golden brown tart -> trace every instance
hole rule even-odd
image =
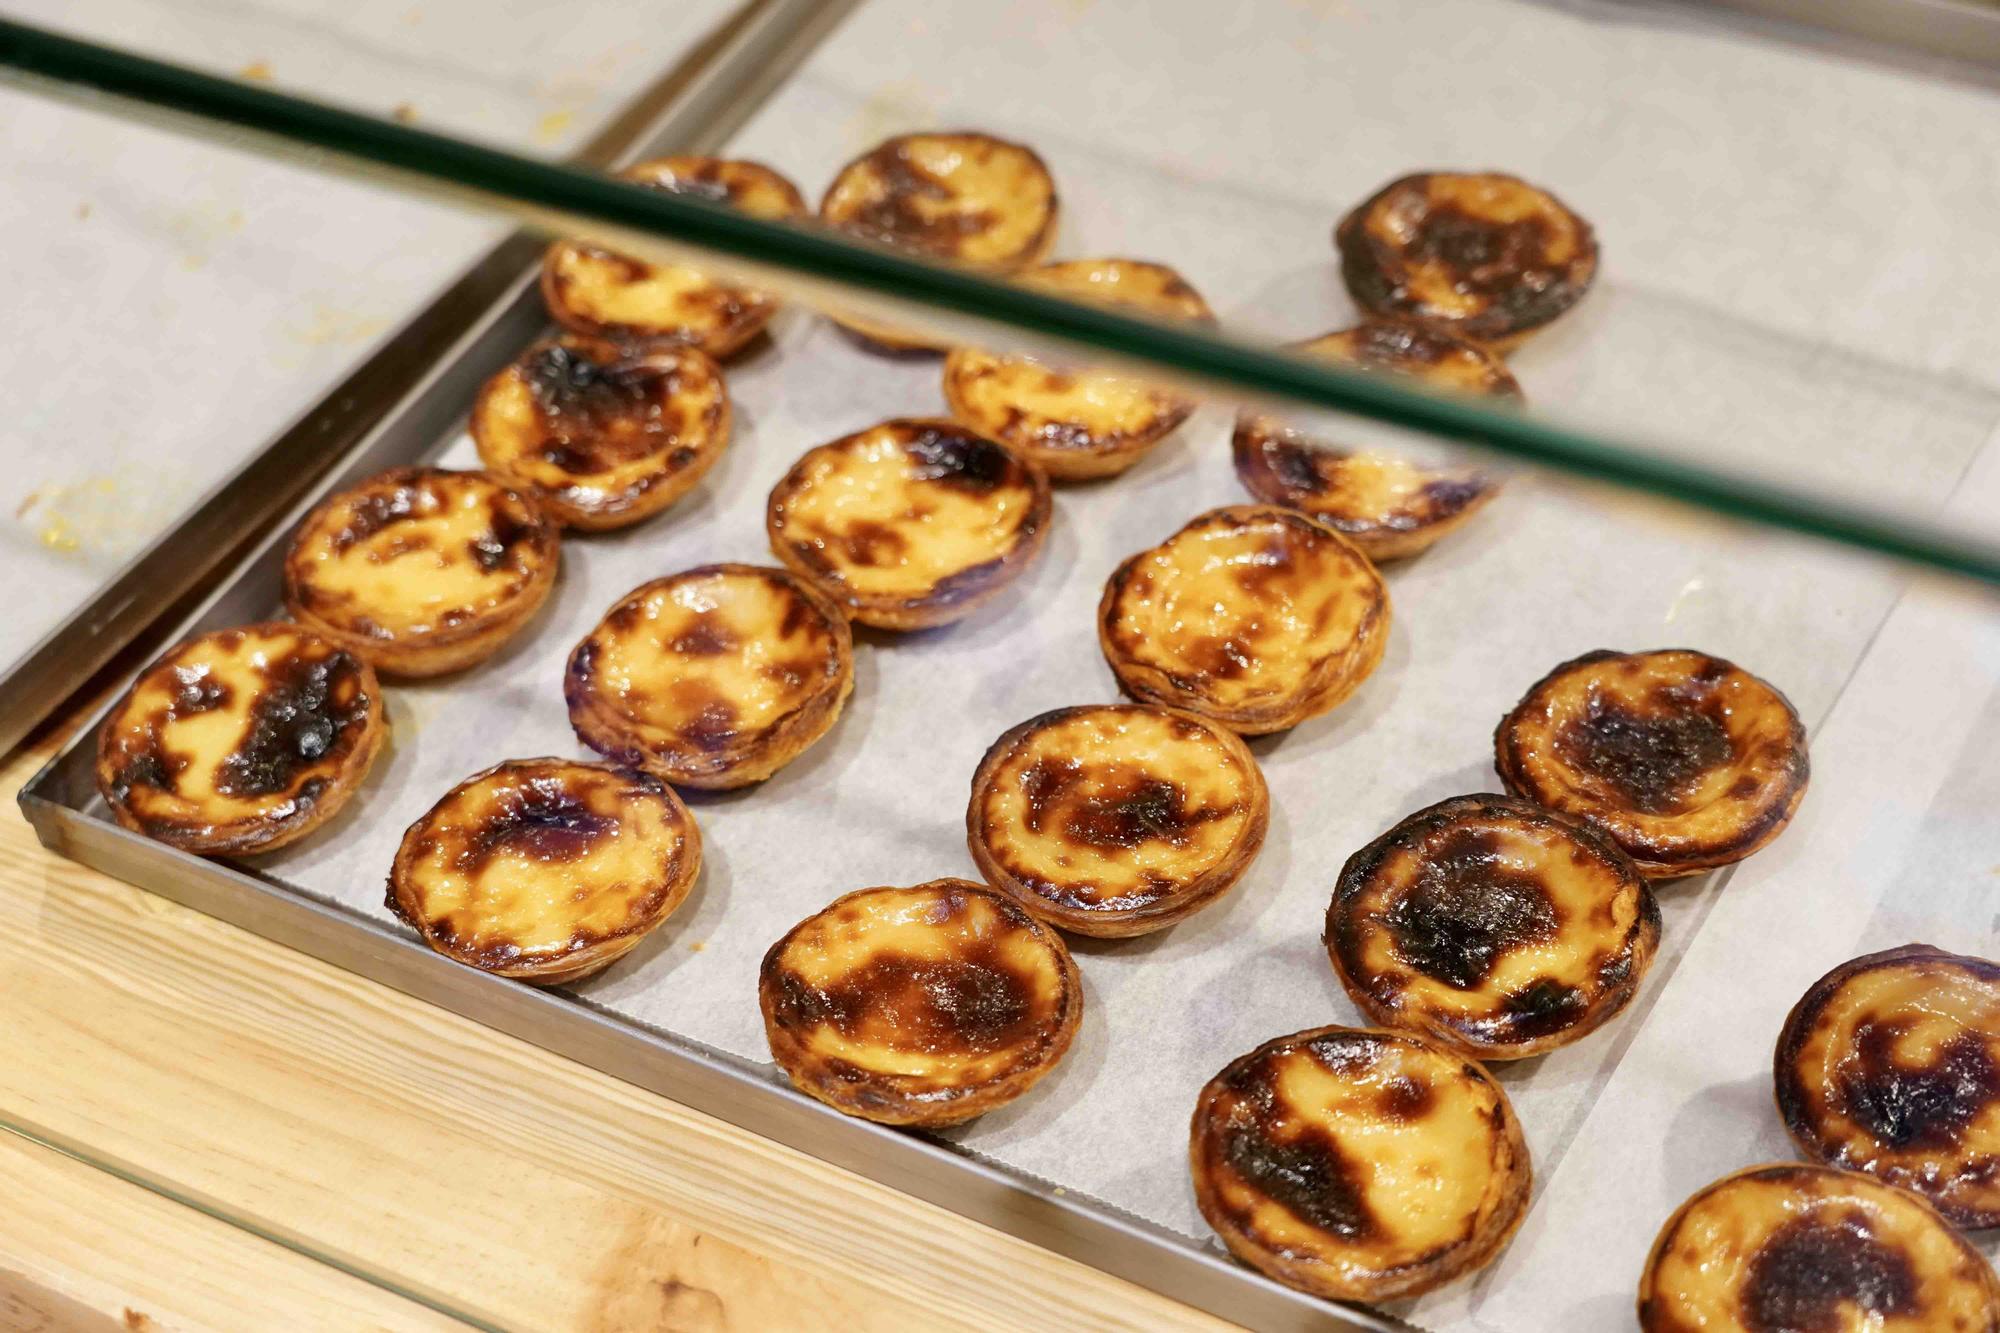
[[[1415,555],[1464,523],[1498,493],[1499,479],[1473,467],[1429,467],[1374,450],[1354,451],[1318,441],[1266,414],[1245,410],[1237,419],[1232,441],[1235,470],[1246,489],[1259,500],[1300,509],[1341,532],[1377,561]],[[1434,389],[1520,401],[1520,386],[1497,357],[1476,344],[1406,320],[1376,320],[1303,343],[1297,350],[1342,364],[1412,378]]]
[[[99,789],[120,825],[174,846],[207,855],[270,851],[304,836],[333,816],[347,802],[366,774],[386,733],[380,687],[368,662],[332,641],[294,624],[273,622],[207,633],[173,648],[140,675],[101,726],[95,774]]]
[[[1495,731],[1496,767],[1508,791],[1592,824],[1613,839],[1650,878],[1686,875],[1742,860],[1775,838],[1794,814],[1808,784],[1809,768],[1804,729],[1788,700],[1772,686],[1728,662],[1688,649],[1631,653],[1595,651],[1562,664],[1534,685]]]
[[[1041,470],[997,443],[944,419],[893,419],[806,452],[773,489],[767,505],[767,530],[773,551],[784,564],[818,586],[855,621],[890,630],[920,629],[957,621],[996,595],[1040,552],[1051,515],[1050,485]]]
[[[1212,903],[1239,881],[1261,848],[1268,824],[1270,799],[1260,770],[1245,744],[1225,727],[1188,713],[1146,705],[1116,704],[1063,708],[1043,714],[1006,732],[990,748],[975,774],[967,817],[969,850],[984,877],[1042,919],[1069,931],[1100,937],[1129,937],[1170,926]]]
[[[1042,466],[1057,481],[1109,476],[1127,469],[1184,422],[1194,409],[1194,401],[1119,373],[1062,369],[1025,355],[1001,355],[962,346],[951,351],[944,368],[944,394],[954,416],[974,430],[1005,443]],[[1128,259],[1062,260],[1023,273],[1021,283],[1071,300],[1107,305],[1141,317],[1209,324],[1214,319],[1206,302],[1177,272],[1163,265]]]
[[[984,886],[948,877],[911,887],[879,887],[846,894],[792,929],[767,952],[760,971],[759,999],[773,1057],[800,1090],[848,1114],[892,1125],[953,1125],[1012,1101],[1044,1077],[1069,1047],[1081,1017],[1081,979],[1059,935],[1009,900]]]
[[[1348,860],[1338,880],[1327,914],[1324,939],[1334,967],[1350,997],[1371,1021],[1421,1032],[1449,1049],[1484,1060],[1522,1058],[1573,1042],[1611,1019],[1634,995],[1658,945],[1662,921],[1652,892],[1631,861],[1607,837],[1526,801],[1498,794],[1448,799],[1408,817]]]
[[[469,966],[542,986],[577,981],[601,971],[628,952],[681,905],[701,871],[702,841],[693,818],[666,783],[638,771],[553,758],[504,761],[458,784],[405,832],[389,878],[387,905],[437,952]]]
[[[1532,1175],[1526,1143],[1505,1092],[1482,1067],[1413,1034],[1334,1026],[1275,1039],[1229,1065],[1202,1089],[1191,1125],[1190,1164],[1197,1205],[1234,1255],[1282,1283],[1328,1299],[1370,1301],[1417,1295],[1486,1265],[1509,1239],[1525,1211]]]
[[[683,265],[655,265],[572,241],[558,241],[547,250],[541,276],[542,293],[552,318],[573,332],[623,343],[688,345],[724,359],[759,333],[779,307],[776,298],[764,292],[719,281]],[[695,156],[671,156],[639,163],[620,174],[624,179],[659,190],[724,204],[763,220],[786,221],[806,216],[806,204],[793,184],[771,168],[755,162]]]
[[[665,509],[694,487],[719,458],[730,436],[731,406],[721,372],[709,356],[689,346],[625,349],[596,340],[567,336],[535,344],[481,388],[469,425],[482,462],[494,477],[533,496],[560,521],[572,527],[594,531],[628,526]]]
[[[1805,1154],[1827,1164],[1865,1172],[1923,1195],[1948,1219],[1966,1228],[2000,1226],[2000,963],[1911,945],[1846,961],[1815,983],[1792,1010],[1779,1037],[1774,1062],[1777,1103],[1789,1133]]]
[[[1725,1177],[1698,1191],[1671,1216],[1655,1241],[1638,1288],[1638,1321],[1643,1333],[1995,1333],[2000,1330],[2000,1284],[1980,1254],[1919,1197],[1852,1172],[1788,1163],[1755,1166]]]
[[[463,669],[490,656],[531,619],[553,588],[559,561],[559,526],[530,498],[482,473],[411,466],[386,472],[329,497],[308,515],[293,538],[284,563],[284,600],[294,619],[365,657],[385,674],[427,676]]]
[[[1547,191],[1502,173],[1419,173],[1393,181],[1345,216],[1334,231],[1346,286],[1357,304],[1369,313],[1413,317],[1504,352],[1575,305],[1590,287],[1598,267],[1598,248],[1591,226]]]
[[[573,728],[582,743],[620,764],[640,768],[680,786],[732,789],[766,779],[832,729],[853,686],[851,631],[838,609],[817,591],[784,570],[736,563],[698,567],[642,586],[619,601],[571,653],[563,687]]]
[[[923,259],[1005,273],[1036,263],[1046,256],[1056,235],[1060,207],[1053,181],[1043,160],[1029,148],[978,132],[942,132],[893,136],[843,167],[821,201],[822,221],[874,243],[908,251]],[[836,321],[867,342],[892,352],[942,349],[946,345],[927,335],[842,311]]]
[[[1099,605],[1099,643],[1122,689],[1135,699],[1185,708],[1221,722],[1244,735],[1286,730],[1343,702],[1380,663],[1392,617],[1386,589],[1369,559],[1344,537],[1302,513],[1266,505],[1215,509],[1194,519],[1160,545],[1134,555],[1113,571]]]

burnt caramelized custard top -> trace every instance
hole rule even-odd
[[[1814,984],[1787,1017],[1774,1057],[1777,1104],[1790,1133],[1803,1152],[1830,1165],[1858,1170],[1926,1196],[1949,1219],[1967,1228],[2000,1225],[2000,964],[1914,944],[1845,962]]]
[[[209,633],[171,650],[137,679],[101,727],[96,772],[99,788],[121,824],[159,840],[200,852],[249,852],[281,846],[342,805],[373,759],[383,730],[379,684],[366,662],[336,644],[293,624],[267,623]]]
[[[849,1114],[888,1123],[947,1124],[971,1117],[1020,1095],[1067,1050],[1081,1014],[1080,980],[1066,950],[1053,932],[1004,897],[965,880],[943,879],[907,888],[872,888],[845,895],[798,925],[767,952],[760,972],[760,1002],[773,1055],[799,1088]]]
[[[822,199],[820,213],[825,222],[876,243],[912,250],[932,258],[997,269],[1015,268],[1044,252],[1052,238],[1057,214],[1056,190],[1045,164],[1032,150],[979,132],[909,134],[889,139],[844,166]]]
[[[1730,1329],[1753,1333],[1993,1333],[2000,1328],[2000,1284],[1982,1257],[1920,1198],[1862,1176],[1815,1166],[1784,1164],[1754,1167],[1727,1177],[1696,1193],[1670,1218],[1656,1240],[1639,1288],[1638,1317],[1643,1333],[1695,1333],[1699,1330]]]

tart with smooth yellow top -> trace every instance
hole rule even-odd
[[[1702,1188],[1670,1217],[1655,1240],[1638,1287],[1638,1325],[1647,1333],[2000,1333],[2000,1283],[1981,1255],[1920,1197],[1858,1174],[1819,1166],[1785,1163],[1749,1167]]]
[[[1259,768],[1245,744],[1225,727],[1188,713],[1146,705],[1116,704],[1056,709],[1011,729],[992,745],[974,776],[967,820],[969,849],[983,876],[1042,919],[1070,932],[1099,937],[1129,937],[1168,927],[1216,901],[1240,880],[1262,846],[1269,819],[1269,796]]]
[[[727,358],[762,330],[779,307],[778,299],[755,289],[724,283],[683,265],[655,265],[572,241],[558,241],[547,250],[540,280],[545,303],[554,321],[576,333],[623,343],[689,345],[717,358]],[[795,185],[771,168],[755,162],[696,156],[669,156],[640,163],[621,173],[623,179],[663,191],[712,201],[767,221],[788,221],[806,216],[807,208]]]
[[[1002,441],[1036,462],[1058,481],[1110,476],[1130,467],[1187,419],[1195,402],[1119,373],[1058,368],[1024,355],[1005,356],[961,346],[950,353],[944,368],[944,394],[954,416],[976,431]],[[1062,260],[1023,273],[1021,283],[1068,299],[1107,305],[1144,318],[1207,324],[1214,319],[1205,300],[1177,273],[1164,265],[1128,259]]]
[[[536,344],[484,385],[472,411],[470,430],[482,461],[493,476],[530,494],[568,527],[600,531],[627,526],[662,511],[691,490],[718,460],[730,437],[731,405],[720,370],[709,356],[689,346],[629,350],[599,341],[567,336]]]
[[[1005,273],[1039,262],[1052,247],[1058,226],[1059,204],[1054,183],[1043,161],[1032,149],[978,132],[939,132],[894,136],[844,166],[821,199],[821,220],[864,240],[902,250],[931,261]],[[842,311],[835,320],[868,342],[891,352],[941,350],[945,345],[926,335]]]
[[[1845,962],[1815,983],[1790,1013],[1779,1038],[1774,1061],[1777,1105],[1788,1131],[1803,1152],[1829,1165],[1857,1170],[1923,1195],[1951,1221],[1967,1229],[2000,1226],[2000,963],[1911,944]]]
[[[1436,172],[1406,176],[1387,185],[1340,220],[1334,235],[1347,288],[1358,305],[1369,313],[1413,318],[1505,352],[1573,307],[1592,285],[1598,266],[1598,248],[1592,227],[1551,194],[1515,177],[1501,174]]]
[[[1629,859],[1604,836],[1523,800],[1496,794],[1453,798],[1412,815],[1350,858],[1340,875],[1327,913],[1324,941],[1344,988],[1370,1021],[1421,1032],[1449,1049],[1484,1060],[1522,1058],[1568,1044],[1593,1031],[1621,1010],[1636,991],[1658,946],[1662,922],[1651,890]]]
[[[1257,499],[1302,510],[1344,534],[1376,561],[1415,555],[1461,525],[1493,498],[1501,484],[1493,475],[1470,467],[1431,467],[1372,450],[1354,451],[1316,440],[1268,415],[1248,410],[1238,416],[1232,440],[1234,464],[1241,483]],[[1297,350],[1345,365],[1412,378],[1434,389],[1519,401],[1522,394],[1513,376],[1492,353],[1463,339],[1404,320],[1378,320],[1303,343]]]
[[[1770,842],[1789,822],[1805,792],[1810,773],[1804,728],[1788,700],[1772,686],[1726,661],[1689,649],[1632,653],[1596,651],[1562,664],[1533,686],[1495,731],[1496,767],[1508,791],[1591,824],[1612,838],[1649,877],[1666,879],[1737,862]]]
[[[1342,703],[1381,662],[1392,614],[1385,586],[1368,558],[1337,532],[1300,513],[1266,505],[1216,509],[1194,519],[1162,544],[1129,558],[1112,573],[1099,607],[1099,643],[1123,691],[1137,700],[1181,707],[1220,722],[1243,735],[1287,729]]]
[[[1506,1094],[1481,1066],[1412,1034],[1335,1026],[1279,1037],[1229,1065],[1201,1091],[1192,1121],[1190,1165],[1196,1200],[1203,1215],[1235,1256],[1284,1284],[1327,1299],[1371,1301],[1418,1295],[1486,1265],[1513,1234],[1525,1210],[1532,1176],[1527,1146]]]
[[[273,850],[304,836],[329,819],[348,801],[367,773],[386,733],[380,687],[368,662],[337,643],[297,625],[273,622],[217,631],[190,640],[172,649],[141,674],[101,726],[95,774],[99,789],[120,825],[182,849],[205,854],[243,854]]]
[[[694,819],[666,784],[641,772],[552,758],[506,761],[460,783],[405,832],[389,878],[387,905],[440,954],[483,971],[544,986],[574,982],[601,971],[627,953],[683,903],[701,870],[702,841]]]
[[[736,788],[764,780],[824,736],[837,719],[854,683],[852,645],[847,621],[822,594],[784,570],[750,565],[722,564],[699,567],[643,585],[619,601],[571,653],[563,689],[573,727],[581,742],[616,762],[645,770],[678,785],[710,789]]]
[[[302,523],[287,553],[283,569],[285,604],[299,622],[357,652],[386,674],[428,676],[462,669],[489,657],[528,622],[553,589],[559,561],[559,527],[532,499],[482,473],[413,467],[388,471],[325,500]]]
[[[956,622],[999,593],[1040,551],[1052,513],[1049,483],[1042,471],[1000,444],[944,419],[894,419],[808,451],[773,488],[767,505],[767,530],[773,551],[784,564],[815,584],[856,621],[886,630],[911,630]]]
[[[946,878],[911,887],[870,888],[847,894],[793,928],[764,955],[759,982],[760,1004],[773,1057],[801,1091],[847,1114],[887,1124],[938,1126],[958,1123],[1015,1100],[1047,1074],[1069,1047],[1081,1017],[1082,995],[1078,972],[1058,934],[1007,898],[970,881]]]

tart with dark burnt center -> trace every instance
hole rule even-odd
[[[1232,441],[1235,470],[1246,489],[1259,500],[1300,509],[1339,531],[1378,561],[1415,555],[1464,523],[1498,493],[1499,479],[1475,467],[1431,467],[1372,450],[1352,450],[1316,440],[1266,414],[1247,410],[1238,416]],[[1406,320],[1378,320],[1305,342],[1297,350],[1345,365],[1416,379],[1430,388],[1520,402],[1522,391],[1499,358],[1474,343]]]
[[[974,777],[967,819],[969,849],[983,876],[1043,920],[1083,935],[1110,937],[1137,935],[1170,926],[1217,900],[1241,879],[1263,843],[1269,816],[1268,792],[1255,760],[1243,742],[1225,727],[1186,712],[1131,704],[1072,707],[1048,712],[1008,731],[991,746]]]
[[[767,529],[772,549],[784,564],[816,585],[854,620],[886,630],[911,630],[956,622],[996,595],[1031,562],[1043,544],[1051,514],[1050,485],[1041,470],[997,443],[944,419],[894,419],[808,451],[773,488],[767,505]]]
[[[1659,943],[1661,920],[1652,892],[1634,865],[1607,837],[1524,800],[1496,794],[1448,799],[1409,817],[1352,857],[1341,872],[1328,912],[1324,940],[1346,992],[1372,1021],[1421,1032],[1454,1051],[1485,1060],[1522,1058],[1576,1041],[1613,1017],[1634,995]]]
[[[911,887],[870,888],[847,894],[793,928],[766,953],[760,973],[759,1000],[773,1057],[799,1089],[847,1114],[888,1124],[938,1126],[958,1123],[1015,1100],[1045,1076],[1068,1049],[1081,1017],[1081,978],[1058,934],[1004,896],[968,881],[947,878]]]
[[[101,726],[95,772],[98,787],[120,825],[160,841],[202,854],[240,854],[269,851],[301,838],[329,819],[348,801],[366,775],[386,733],[380,687],[367,661],[333,641],[292,623],[264,623],[203,634],[172,649],[140,675]]]
[[[944,394],[954,416],[976,431],[1008,444],[1060,481],[1108,476],[1129,468],[1189,418],[1195,401],[1120,373],[1059,368],[1027,355],[1003,355],[962,347],[951,351],[944,368]],[[1125,259],[1070,260],[1044,265],[1020,275],[1022,284],[1076,301],[1107,305],[1139,317],[1206,324],[1214,321],[1206,301],[1177,273],[1164,265]]]
[[[554,586],[559,560],[559,527],[531,498],[483,473],[412,467],[388,471],[325,500],[301,523],[284,561],[286,607],[299,622],[361,654],[383,673],[425,677],[462,669],[491,656],[532,618]]]
[[[691,490],[716,462],[730,438],[731,406],[720,370],[706,354],[685,346],[630,351],[604,342],[567,336],[537,344],[485,384],[474,406],[469,427],[482,461],[493,476],[535,497],[543,507],[568,526],[592,531],[624,527],[662,511]]]
[[[853,686],[851,631],[838,609],[813,588],[784,570],[736,563],[700,567],[643,585],[619,601],[571,653],[563,686],[572,724],[581,742],[617,763],[645,770],[674,784],[698,788],[736,788],[766,779],[831,730]]]
[[[1327,1299],[1369,1301],[1411,1296],[1433,1289],[1489,1263],[1515,1231],[1529,1196],[1532,1174],[1526,1144],[1506,1094],[1482,1067],[1413,1034],[1329,1026],[1276,1039],[1232,1063],[1203,1088],[1192,1122],[1190,1163],[1197,1205],[1235,1256],[1282,1283]]]
[[[558,241],[546,253],[540,282],[546,305],[555,321],[576,333],[623,343],[688,345],[724,359],[761,331],[778,308],[777,298],[751,288],[724,283],[686,266],[651,264],[577,242]],[[621,173],[624,179],[656,189],[724,204],[763,220],[788,221],[806,216],[807,208],[797,189],[784,176],[757,162],[694,156],[672,156],[642,162]]]
[[[1638,1321],[1643,1333],[1694,1333],[1719,1330],[1774,1333],[2000,1333],[2000,1284],[1981,1255],[1920,1197],[1861,1175],[1818,1166],[1786,1163],[1752,1167],[1723,1178],[1697,1192],[1671,1216],[1655,1240],[1638,1291]]]
[[[1415,318],[1504,352],[1575,305],[1592,285],[1598,266],[1598,246],[1591,226],[1547,191],[1502,173],[1434,173],[1413,174],[1392,182],[1344,217],[1334,233],[1348,290],[1363,311]]]
[[[976,132],[938,132],[892,137],[844,166],[821,200],[821,220],[872,243],[908,251],[927,260],[1005,273],[1039,262],[1051,248],[1058,228],[1059,205],[1054,183],[1043,160],[1028,147]],[[945,345],[932,337],[843,311],[836,321],[865,341],[891,352],[941,350]]]
[[[1815,983],[1790,1013],[1780,1036],[1774,1060],[1777,1104],[1788,1130],[1802,1152],[1829,1165],[1857,1170],[1923,1195],[1950,1221],[1969,1229],[2000,1225],[2000,964],[1918,944],[1846,961]]]
[[[440,954],[487,972],[544,986],[574,982],[601,971],[628,952],[684,902],[701,869],[703,843],[691,815],[665,783],[641,772],[552,758],[507,761],[461,782],[406,831],[389,877],[387,905]]]
[[[1771,841],[1787,825],[1805,792],[1810,773],[1804,728],[1788,700],[1772,686],[1726,661],[1689,649],[1632,653],[1596,651],[1564,663],[1534,685],[1495,731],[1496,767],[1508,791],[1591,824],[1612,838],[1650,878],[1675,877],[1740,861]]]
[[[1123,691],[1137,700],[1180,707],[1213,719],[1243,734],[1261,734],[1290,728],[1343,702],[1380,663],[1392,616],[1386,588],[1371,562],[1345,537],[1301,513],[1267,505],[1215,509],[1193,520],[1163,543],[1125,560],[1108,580],[1099,608],[1099,643]]]

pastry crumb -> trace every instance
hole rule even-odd
[[[257,59],[244,66],[239,72],[239,77],[248,81],[267,83],[274,81],[274,71],[267,60]]]
[[[706,941],[702,940],[696,940],[689,943],[689,951],[698,953],[704,951],[706,947]]]
[[[396,122],[407,125],[416,123],[417,117],[417,112],[415,107],[409,102],[398,103],[392,110],[391,115]]]

